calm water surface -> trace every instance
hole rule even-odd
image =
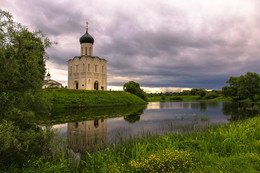
[[[75,152],[94,151],[97,146],[104,146],[119,142],[130,137],[141,136],[148,133],[161,134],[168,132],[176,133],[177,132],[182,133],[188,131],[192,131],[203,126],[209,126],[213,124],[225,124],[245,117],[249,117],[253,116],[259,112],[259,105],[251,104],[246,104],[226,102],[151,102],[145,107],[131,109],[127,108],[125,109],[121,107],[107,108],[107,112],[103,109],[95,108],[94,114],[91,110],[92,114],[90,120],[88,117],[86,121],[67,120],[69,121],[65,123],[52,126],[59,131],[59,136],[65,139],[67,143],[67,147]],[[83,115],[87,117],[88,112]]]

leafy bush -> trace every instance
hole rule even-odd
[[[204,99],[213,99],[219,97],[217,93],[213,92],[208,92],[204,97]]]
[[[161,97],[161,101],[162,99],[164,101],[166,98],[163,94]]]
[[[260,95],[255,95],[255,99],[256,101],[260,101]]]
[[[53,142],[54,132],[47,129],[44,132],[40,127],[30,128],[26,130],[22,130],[12,122],[4,120],[0,124],[0,146],[1,144],[0,151],[0,168],[3,167],[10,166],[10,164],[20,167],[27,163],[28,160],[32,160],[40,157],[43,155],[46,157],[51,154],[52,144]]]

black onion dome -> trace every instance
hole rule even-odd
[[[94,38],[89,34],[87,30],[86,29],[86,33],[82,36],[80,38],[80,44],[85,43],[89,43],[94,44]]]

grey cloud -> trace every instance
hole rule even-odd
[[[259,22],[260,16],[258,12],[250,14],[250,18],[237,13],[220,13],[212,14],[211,11],[207,11],[194,13],[192,8],[181,8],[174,4],[170,5],[166,2],[157,1],[131,2],[128,6],[121,2],[105,2],[97,0],[93,1],[79,1],[75,3],[68,1],[61,3],[54,1],[33,1],[31,0],[26,3],[17,2],[18,6],[24,10],[26,10],[26,14],[21,14],[31,25],[42,30],[53,38],[61,42],[66,41],[66,44],[61,44],[48,50],[52,62],[58,65],[67,65],[67,60],[79,54],[79,46],[78,39],[85,31],[85,20],[91,21],[91,28],[89,32],[95,38],[94,50],[94,54],[108,60],[109,85],[121,85],[126,81],[118,82],[115,78],[120,77],[140,82],[142,86],[155,87],[190,87],[214,89],[218,89],[225,85],[225,81],[231,76],[237,76],[246,73],[247,71],[260,72],[259,50],[260,42]],[[259,7],[259,2],[255,1],[250,1],[256,8]],[[76,38],[68,41],[72,36]],[[199,16],[191,16],[195,14]]]

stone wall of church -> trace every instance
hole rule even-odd
[[[96,82],[96,87],[98,87],[98,90],[107,90],[107,60],[96,57],[91,57],[83,56],[81,57],[75,57],[75,58],[68,61],[68,88],[71,89],[75,89],[94,90],[95,84]]]

